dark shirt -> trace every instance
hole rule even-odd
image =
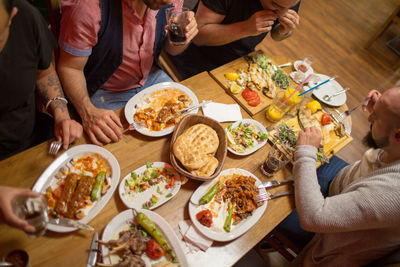
[[[177,56],[171,57],[171,59],[180,73],[183,79],[187,78],[203,71],[209,71],[242,56],[246,55],[254,50],[257,45],[265,38],[268,33],[263,33],[259,35],[247,37],[221,46],[197,46],[193,43],[181,54]],[[225,16],[224,20],[220,23],[226,25],[247,20],[255,13],[264,9],[259,0],[249,0],[245,1],[241,0],[201,0],[206,7],[218,14]],[[291,8],[297,12],[299,8],[300,2],[297,5]],[[279,22],[278,18],[275,23],[275,24]]]
[[[34,129],[36,118],[35,91],[35,86],[37,75],[37,70],[47,69],[51,62],[54,48],[56,43],[51,33],[47,28],[47,24],[39,12],[25,0],[15,0],[14,3],[18,8],[18,12],[12,21],[8,40],[3,50],[0,54],[0,160],[17,151],[20,151],[32,145],[34,137]]]

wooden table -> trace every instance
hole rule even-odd
[[[33,239],[28,238],[24,232],[9,227],[5,225],[0,225],[0,252],[4,254],[14,249],[24,249],[29,253],[31,266],[85,266],[87,259],[92,236],[91,232],[81,230],[70,233],[61,233],[47,232],[44,236]],[[292,211],[294,207],[293,197],[282,197],[269,202],[266,211],[261,219],[245,234],[231,242],[216,242],[205,252],[201,251],[187,255],[190,266],[231,266],[243,256]],[[148,162],[155,161],[169,161],[169,143],[171,135],[159,138],[153,138],[141,135],[135,131],[124,135],[123,139],[117,143],[107,145],[104,147],[116,156],[121,168],[121,179],[129,173]],[[48,148],[50,142],[46,142],[0,162],[1,185],[31,188],[39,176],[50,164],[55,159],[47,154]],[[202,182],[190,180],[182,186],[180,192],[172,199],[162,206],[154,210],[168,221],[174,230],[178,232],[178,222],[189,218],[188,209],[188,201],[191,195]],[[215,102],[231,104],[236,102],[205,72],[182,82],[182,84],[190,88],[197,96],[199,100],[211,99]],[[265,158],[269,148],[268,144],[252,155],[245,157],[236,156],[229,153],[225,162],[224,169],[236,167],[245,169],[253,173],[262,180],[267,180],[260,172],[259,167]],[[107,205],[90,223],[100,234],[111,219],[126,208],[119,197],[116,192]],[[277,174],[276,179],[287,178],[291,173],[281,171]],[[126,128],[127,123],[121,110],[117,111]],[[278,189],[270,190],[271,192],[285,190],[288,185],[284,185]],[[75,145],[87,143],[83,137]],[[250,117],[245,111],[241,110],[244,118]]]

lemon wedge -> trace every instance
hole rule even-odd
[[[273,122],[280,120],[282,116],[281,112],[275,105],[271,105],[267,110],[267,119]]]
[[[306,104],[306,107],[309,108],[312,114],[316,112],[321,109],[322,109],[321,105],[317,100],[313,100],[315,101],[312,101]]]
[[[235,94],[239,93],[242,89],[240,86],[235,83],[232,83],[230,87],[230,91],[234,94]]]
[[[232,72],[227,72],[229,73],[225,73],[225,77],[231,81],[236,81],[239,77],[240,76],[236,73]]]

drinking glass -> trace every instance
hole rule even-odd
[[[271,177],[278,171],[280,170],[287,165],[291,159],[292,152],[290,151],[283,151],[283,148],[279,148],[275,143],[271,148],[266,159],[262,165],[261,164],[261,169],[264,175]]]
[[[168,29],[169,33],[168,33],[171,43],[175,45],[184,45],[186,41],[185,31],[184,29],[186,26],[188,22],[187,17],[189,10],[189,9],[184,7],[180,8],[175,7],[171,7],[171,8],[166,9],[166,14],[167,24],[169,25]]]
[[[21,219],[26,221],[35,228],[35,232],[31,233],[27,233],[28,236],[33,237],[43,235],[46,231],[47,226],[48,222],[47,206],[47,202],[46,197],[42,196],[35,198],[27,198],[20,196],[18,196],[13,199],[12,204],[12,208],[14,213]]]

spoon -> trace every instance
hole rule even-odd
[[[346,91],[350,90],[350,88],[346,88],[344,89],[339,91],[331,95],[325,95],[323,96],[323,100],[328,102],[331,101],[332,98],[346,92]]]
[[[278,66],[272,65],[274,71],[276,72],[278,69],[279,68],[287,67],[292,65],[292,63],[291,62],[287,62],[289,63],[282,64]]]

